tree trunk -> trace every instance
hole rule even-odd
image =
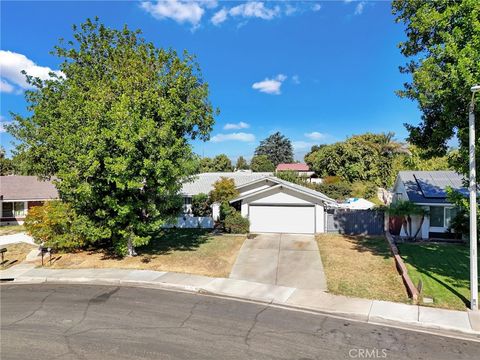
[[[419,227],[416,232],[413,238],[414,238],[414,240],[416,239],[419,233],[420,232],[424,222],[425,215],[422,214],[422,217],[420,222]]]
[[[407,237],[407,238],[409,237],[408,228],[408,221],[406,217],[403,217],[402,223],[402,227],[404,230]]]
[[[133,245],[131,237],[129,237],[127,243],[128,252],[128,256],[136,256],[137,254]]]
[[[412,237],[412,220],[410,216],[410,215],[407,216],[408,228],[409,228],[408,237],[410,240]]]

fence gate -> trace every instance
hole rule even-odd
[[[384,234],[384,212],[376,210],[356,210],[334,209],[329,209],[327,212],[327,232],[337,233],[351,235],[380,235]]]

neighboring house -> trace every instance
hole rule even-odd
[[[339,208],[354,210],[366,210],[371,209],[375,207],[374,203],[363,198],[347,198],[345,202],[341,203],[338,204]]]
[[[240,195],[230,202],[234,207],[241,211],[242,215],[250,220],[250,232],[298,233],[305,233],[310,234],[326,232],[326,207],[336,207],[336,201],[321,193],[305,187],[282,180],[272,176],[270,176],[237,186]]]
[[[53,183],[49,181],[41,181],[35,176],[10,176],[0,176],[0,225],[22,224],[25,217],[31,207],[41,205],[46,201],[58,198],[58,193]]]
[[[422,239],[451,237],[452,235],[448,230],[451,219],[455,216],[456,212],[454,205],[448,202],[446,190],[449,187],[468,196],[468,190],[464,185],[464,177],[453,171],[400,171],[396,179],[393,190],[393,197],[392,202],[402,201],[410,201],[425,208],[428,212],[428,216],[425,217],[420,233]],[[412,232],[416,232],[421,222],[420,216],[416,216],[411,219],[413,226]],[[405,235],[402,228],[400,235]]]
[[[318,178],[315,173],[316,172],[311,171],[308,165],[304,163],[280,163],[282,164],[278,164],[275,171],[277,172],[288,171],[296,172],[298,176],[306,178],[308,178],[309,181],[313,183],[321,183],[322,179]]]
[[[184,212],[187,214],[191,212],[192,197],[201,193],[208,194],[213,190],[214,183],[222,177],[230,178],[234,180],[236,187],[259,179],[265,178],[272,175],[272,173],[266,172],[254,172],[247,170],[241,170],[243,171],[227,172],[218,172],[202,173],[193,177],[192,181],[184,183],[181,191],[184,201]],[[217,221],[219,214],[219,204],[214,204],[212,207],[213,218]]]

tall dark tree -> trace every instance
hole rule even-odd
[[[51,79],[45,81],[27,76],[29,84],[36,89],[25,93],[31,116],[15,115],[15,123],[8,130],[21,141],[17,151],[23,153],[37,174],[47,177],[55,176],[61,199],[72,205],[77,214],[84,219],[83,225],[90,241],[109,240],[119,254],[134,254],[134,247],[148,243],[152,233],[158,231],[165,222],[176,215],[179,208],[177,195],[184,181],[199,168],[190,143],[192,139],[208,139],[214,120],[214,111],[208,99],[208,86],[204,81],[194,57],[185,52],[181,57],[175,51],[158,48],[141,38],[140,31],[131,31],[126,26],[121,30],[107,28],[96,20],[88,20],[79,27],[74,27],[73,40],[55,47],[54,54],[64,60],[61,65],[62,76],[51,74]]]
[[[14,165],[12,159],[7,158],[5,149],[2,147],[0,147],[0,175],[4,176],[5,175],[10,175],[14,173]]]
[[[407,39],[399,45],[402,54],[410,60],[400,71],[410,75],[412,80],[404,85],[404,89],[397,92],[400,96],[417,101],[422,113],[422,120],[419,125],[405,124],[410,133],[409,142],[428,150],[431,155],[444,155],[448,147],[448,142],[457,132],[460,142],[460,153],[463,158],[464,170],[468,167],[467,157],[468,145],[468,111],[471,98],[471,86],[480,83],[480,4],[479,0],[438,1],[394,0],[392,6],[396,21],[404,24]],[[476,116],[480,116],[480,100],[477,96]]]
[[[266,155],[271,162],[276,166],[280,163],[289,163],[293,162],[293,148],[290,140],[283,135],[279,132],[276,132],[260,142],[260,145],[256,148],[255,152],[255,156]]]

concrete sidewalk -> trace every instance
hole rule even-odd
[[[321,290],[301,289],[290,287],[235,279],[221,278],[214,278],[195,275],[144,270],[100,269],[62,269],[34,268],[32,264],[24,263],[0,272],[0,279],[14,278],[13,283],[42,283],[46,282],[136,286],[155,288],[170,289],[218,295],[268,303],[275,305],[338,315],[371,323],[413,328],[426,330],[445,335],[458,336],[462,333],[480,341],[480,313],[447,310],[413,305],[332,295]]]
[[[23,242],[28,243],[33,245],[35,244],[32,237],[23,232],[22,233],[18,233],[9,235],[6,235],[0,236],[0,246],[4,246],[10,244]]]
[[[299,289],[311,289],[326,290],[326,281],[318,247],[313,235],[287,234],[258,234],[252,239],[245,240],[229,277],[233,279],[257,282],[267,284],[291,287]]]

